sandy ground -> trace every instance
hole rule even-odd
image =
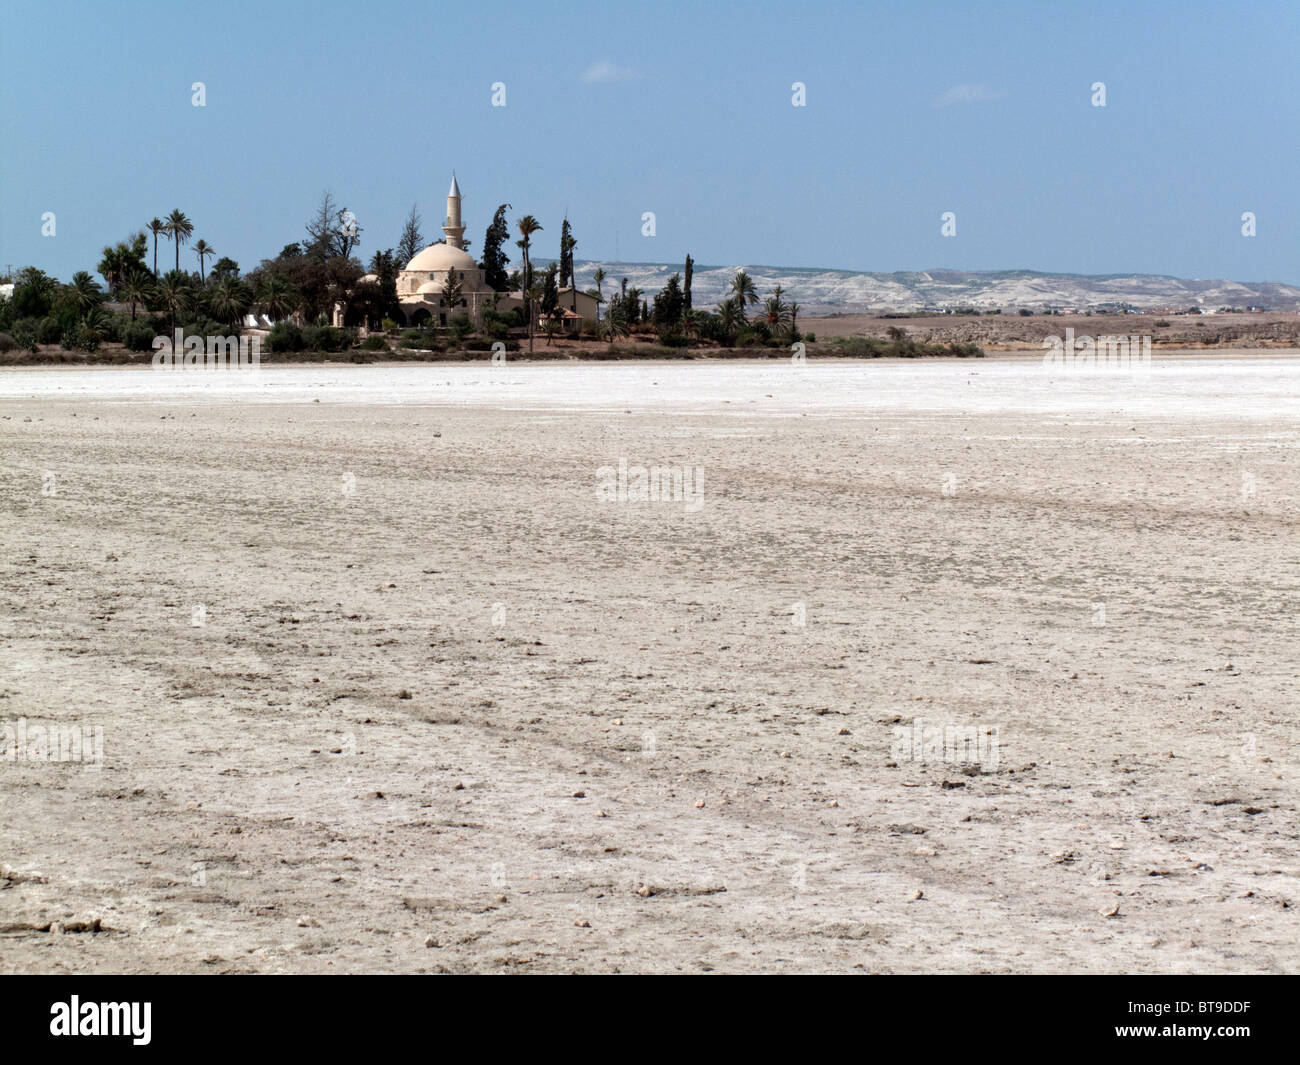
[[[1298,430],[1294,422],[1008,415],[765,417],[329,405],[162,404],[0,399],[0,722],[103,726],[104,764],[0,761],[0,972],[671,971],[1296,972],[1300,967],[1295,800]],[[597,469],[619,461],[705,467],[704,505],[596,502]],[[898,742],[917,722],[973,729],[981,757]]]

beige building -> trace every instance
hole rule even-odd
[[[448,326],[457,315],[465,315],[475,327],[481,325],[484,310],[492,305],[496,294],[485,284],[484,271],[464,249],[461,193],[454,174],[447,197],[446,218],[443,227],[445,242],[428,246],[411,259],[399,273],[396,284],[398,299],[408,325],[428,323],[438,326]],[[444,298],[444,289],[453,270],[461,287],[460,298],[451,306]]]
[[[559,317],[564,332],[576,334],[580,330],[584,319],[595,321],[597,314],[597,302],[595,297],[581,291],[575,293],[572,286],[559,290]],[[523,297],[517,292],[502,294],[497,308],[503,312],[518,308],[523,313],[524,304]],[[539,307],[533,306],[533,312],[538,328],[542,327],[545,316],[541,315]]]
[[[445,328],[459,315],[464,315],[475,328],[481,327],[485,310],[493,306],[503,313],[516,309],[523,311],[524,301],[519,292],[497,293],[486,284],[485,272],[464,248],[461,192],[454,174],[446,199],[446,218],[442,227],[446,241],[428,246],[414,256],[398,273],[395,286],[404,325],[415,326],[426,324]],[[559,292],[560,315],[565,332],[578,332],[583,318],[595,319],[598,306],[594,297],[569,287]],[[449,306],[444,293],[453,270],[460,285],[460,296]],[[343,309],[341,304],[335,308],[335,325],[341,324]],[[366,274],[360,280],[376,281],[375,275]],[[533,307],[534,318],[538,317],[538,307]]]

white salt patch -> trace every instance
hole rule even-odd
[[[111,368],[11,368],[0,371],[0,398],[62,398],[157,402],[333,403],[462,406],[540,411],[660,411],[785,416],[885,411],[1202,416],[1254,418],[1300,416],[1300,359],[1158,360],[1147,373],[1065,371],[1033,361],[971,361],[864,362],[795,366],[788,363],[522,364],[489,370],[481,365],[263,367],[257,372],[185,372]]]

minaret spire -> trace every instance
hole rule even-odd
[[[450,247],[463,248],[463,235],[465,228],[462,223],[461,208],[461,193],[453,170],[453,176],[447,197],[447,213],[445,223],[442,227],[446,238],[446,242]]]

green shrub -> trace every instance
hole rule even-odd
[[[832,354],[839,357],[862,358],[912,358],[929,356],[967,358],[983,358],[985,353],[982,348],[973,343],[928,344],[905,338],[887,341],[872,337],[835,338]]]
[[[63,329],[58,320],[52,317],[46,317],[38,321],[35,330],[37,342],[44,344],[54,344],[59,343],[63,335]]]
[[[121,341],[127,350],[134,352],[148,352],[153,350],[153,342],[157,334],[152,326],[145,322],[138,321],[129,324],[123,329]]]
[[[284,353],[302,351],[305,345],[304,331],[294,323],[281,321],[275,324],[270,331],[266,339],[266,350],[270,353]]]
[[[463,314],[456,314],[450,321],[448,331],[450,342],[454,345],[460,346],[474,332],[473,327],[467,315]]]
[[[350,331],[326,325],[311,328],[305,332],[304,339],[307,347],[312,350],[330,353],[343,352],[352,347],[354,338]]]
[[[369,351],[388,350],[388,345],[382,336],[373,335],[367,337],[360,346],[364,350]]]
[[[881,358],[884,342],[872,337],[842,337],[835,339],[833,355],[841,357],[860,358]]]
[[[101,340],[101,334],[99,330],[89,325],[83,323],[76,326],[69,332],[64,334],[61,344],[65,350],[92,353],[98,350]]]
[[[109,315],[107,322],[103,325],[104,339],[124,344],[128,330],[138,323],[139,319],[133,322],[129,314],[116,312]]]
[[[12,336],[6,333],[0,333],[0,354],[8,353],[16,350],[19,346]]]
[[[431,329],[407,329],[402,333],[401,340],[402,347],[424,351],[440,351],[445,349],[445,345]]]
[[[38,349],[35,327],[38,320],[30,318],[22,318],[15,322],[10,332],[12,337],[19,347],[31,353],[36,353]]]
[[[510,330],[519,324],[519,315],[515,310],[501,312],[489,307],[484,310],[482,330],[487,337],[494,340],[505,340]]]

